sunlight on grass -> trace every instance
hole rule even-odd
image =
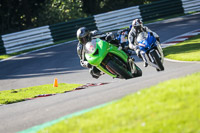
[[[165,133],[182,133],[180,132],[188,133],[193,132],[195,133],[200,132],[199,122],[200,124],[200,81],[200,73],[197,73],[183,78],[170,80],[166,82],[161,83],[155,86],[143,90],[128,96],[114,103],[99,109],[97,109],[79,116],[74,117],[60,122],[50,127],[39,132],[41,133],[58,133],[62,132],[75,133],[115,133],[156,133],[160,132]]]
[[[0,55],[0,60],[10,58],[8,57],[12,57],[12,55]]]
[[[200,61],[200,35],[197,35],[197,36],[190,38],[190,39],[183,42],[163,49],[164,54],[166,58],[178,60],[185,61]]]
[[[59,82],[58,87],[53,87],[53,84],[50,84],[38,86],[24,88],[20,89],[16,89],[10,90],[0,91],[0,104],[8,104],[17,102],[22,101],[23,101],[27,98],[33,98],[38,95],[43,94],[51,94],[64,93],[62,92],[73,90],[73,89],[78,87],[82,85],[80,84],[72,84],[60,83]]]

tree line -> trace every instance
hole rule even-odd
[[[88,17],[92,15],[94,15],[110,11],[129,7],[132,6],[145,4],[150,3],[154,1],[159,1],[157,0],[119,0],[115,1],[111,0],[0,0],[0,27],[1,25],[0,31],[0,35],[1,35],[14,32],[41,26],[49,25],[61,22],[65,22],[69,21],[73,19]]]

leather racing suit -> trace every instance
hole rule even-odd
[[[97,79],[97,77],[98,79],[100,75],[101,77],[101,71],[99,70],[94,66],[90,65],[86,59],[85,55],[85,51],[83,47],[84,47],[82,43],[81,45],[80,41],[77,46],[77,53],[80,59],[80,65],[85,68],[89,68],[89,72],[92,76],[92,77]],[[93,38],[94,36],[102,34],[101,32],[94,30],[96,31],[91,31],[90,33]]]
[[[145,26],[143,26],[141,30],[141,31],[136,32],[136,30],[132,27],[130,31],[128,36],[129,46],[130,49],[135,50],[135,51],[137,55],[137,56],[142,57],[143,60],[146,64],[147,60],[144,55],[145,53],[139,51],[138,45],[137,38],[139,34],[139,33],[144,32],[148,32],[152,33],[157,40],[158,41],[160,42],[159,36],[154,32],[147,27]]]

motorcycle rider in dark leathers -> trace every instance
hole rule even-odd
[[[94,38],[99,38],[115,45],[118,46],[119,43],[117,39],[114,39],[117,37],[111,32],[109,32],[105,34],[101,32],[96,30],[92,31],[89,31],[86,27],[82,27],[77,30],[77,38],[79,41],[79,42],[77,46],[77,53],[80,59],[80,63],[82,67],[89,68],[89,72],[92,76],[92,77],[97,79],[103,74],[100,70],[88,63],[88,61],[86,60],[84,47],[86,43],[90,41]]]
[[[77,32],[77,38],[79,41],[79,42],[77,46],[77,53],[80,59],[80,63],[82,67],[89,68],[89,72],[92,76],[92,77],[97,79],[98,78],[101,76],[101,71],[99,70],[94,66],[90,65],[86,59],[85,54],[84,45],[88,42],[92,40],[92,36],[94,36],[100,34],[101,34],[101,33],[97,31],[94,31],[90,32],[86,27],[82,27],[78,29]]]
[[[147,62],[147,58],[146,60],[144,53],[141,52],[138,46],[137,39],[137,35],[138,37],[139,33],[144,32],[150,32],[152,35],[153,33],[153,35],[160,44],[160,40],[159,37],[155,32],[151,31],[148,27],[144,26],[142,21],[139,19],[135,19],[134,21],[133,19],[132,26],[132,27],[130,31],[128,36],[129,46],[130,49],[135,50],[136,53],[138,57],[142,58],[144,62],[144,66],[146,67],[148,66]]]

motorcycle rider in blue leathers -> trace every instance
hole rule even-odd
[[[148,27],[144,26],[143,27],[143,23],[140,19],[137,19],[133,20],[131,29],[128,36],[129,46],[130,49],[135,50],[136,53],[138,57],[142,57],[142,58],[144,62],[144,67],[147,67],[148,66],[147,61],[147,59],[146,59],[144,54],[146,53],[141,52],[138,46],[137,39],[137,35],[138,37],[139,33],[144,32],[149,32],[154,35],[154,37],[158,40],[156,41],[160,42],[159,36],[154,32],[149,29]]]

